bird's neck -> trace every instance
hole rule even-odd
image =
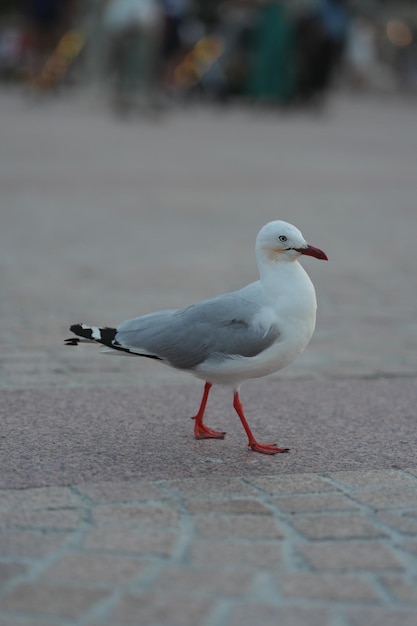
[[[274,253],[262,249],[256,250],[256,254],[259,274],[262,282],[276,279],[277,275],[281,275],[291,273],[298,264],[296,260],[289,260],[281,253]]]
[[[305,283],[311,283],[304,269],[297,260],[291,260],[281,257],[271,259],[263,254],[258,254],[258,267],[261,283],[266,293],[268,293],[273,297],[277,295],[282,295],[284,291],[293,291],[298,289]]]

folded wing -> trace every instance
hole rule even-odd
[[[174,310],[161,311],[126,321],[118,326],[114,344],[132,352],[162,359],[172,366],[181,369],[192,369],[206,360],[256,356],[266,349],[279,339],[279,330],[275,325],[259,323],[260,306],[253,302],[246,300],[235,293],[231,293],[204,301],[181,310]]]

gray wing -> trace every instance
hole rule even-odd
[[[233,357],[238,356],[253,357],[265,350],[277,340],[280,334],[276,326],[272,325],[263,328],[253,320],[260,310],[260,306],[241,297],[236,292],[213,298],[180,310],[161,311],[123,322],[118,328],[115,340],[120,346],[136,352],[144,351],[148,356],[153,355],[167,362],[174,367],[182,369],[191,369],[210,358]]]

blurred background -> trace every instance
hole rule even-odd
[[[321,106],[331,88],[359,91],[369,90],[414,92],[417,85],[417,6],[415,0],[0,0],[0,76],[3,81],[19,82],[36,92],[47,93],[64,89],[86,88],[107,94],[117,113],[126,113],[138,107],[157,110],[180,100],[209,100],[228,104],[235,100],[285,106]]]
[[[178,307],[240,287],[257,278],[253,249],[256,233],[270,219],[285,219],[300,228],[308,241],[326,251],[330,263],[302,260],[317,288],[319,307],[316,333],[306,354],[279,376],[313,377],[417,375],[417,274],[415,270],[417,167],[417,7],[415,1],[363,0],[55,0],[0,0],[0,270],[1,274],[0,385],[5,388],[185,381],[183,375],[140,359],[107,359],[88,347],[73,350],[62,345],[71,323],[112,324],[157,309]]]

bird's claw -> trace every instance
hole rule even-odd
[[[209,438],[220,439],[224,439],[226,432],[222,432],[213,430],[212,429],[204,428],[203,429],[199,428],[194,430],[194,434],[196,439],[205,439]]]
[[[209,438],[220,439],[224,439],[226,432],[222,431],[216,431],[207,427],[204,424],[196,422],[194,426],[194,434],[196,439],[205,439]],[[192,419],[196,419],[195,415]]]
[[[247,445],[254,451],[261,453],[270,455],[274,455],[278,453],[288,453],[290,448],[285,448],[277,447],[276,444],[261,444],[257,442],[254,442]]]

